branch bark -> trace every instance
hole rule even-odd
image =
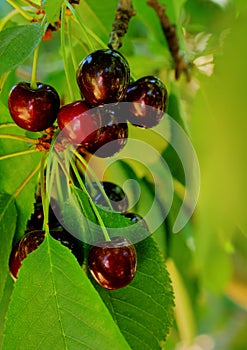
[[[133,5],[132,0],[119,0],[117,5],[115,17],[114,21],[112,25],[112,31],[110,35],[109,44],[108,42],[108,47],[115,50],[118,50],[122,45],[123,38],[126,33],[128,29],[129,22],[132,17],[135,16],[135,11]]]
[[[188,82],[191,78],[190,71],[190,64],[185,60],[184,56],[180,53],[179,43],[176,31],[176,26],[171,23],[166,13],[166,9],[164,5],[160,4],[158,0],[147,0],[147,4],[154,9],[160,21],[161,26],[164,34],[166,38],[170,52],[174,62],[175,70],[175,79],[178,80],[182,72],[184,72]]]

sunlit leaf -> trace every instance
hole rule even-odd
[[[162,344],[165,340],[173,320],[173,293],[168,274],[158,249],[151,237],[136,245],[138,265],[137,272],[131,284],[125,288],[113,291],[108,291],[96,285],[96,287],[106,304],[113,317],[133,350],[146,349],[158,350],[162,348]]]
[[[0,75],[5,72],[12,70],[22,63],[26,59],[29,57],[40,42],[42,37],[42,32],[40,24],[33,24],[31,25],[25,25],[12,27],[4,29],[0,34]]]
[[[16,224],[17,214],[15,204],[13,197],[5,193],[1,193],[0,196],[0,267],[1,265],[0,274],[0,301],[1,301],[5,283],[7,276],[9,272],[9,257],[11,252],[12,246],[12,241],[14,236]]]
[[[2,299],[0,302],[0,348],[2,348],[3,337],[4,331],[5,322],[5,318],[8,308],[11,296],[13,290],[14,282],[10,275],[11,274],[9,274],[6,279],[3,293],[2,298]]]
[[[43,243],[23,261],[13,293],[7,317],[3,346],[3,350],[16,348],[21,349],[31,348],[50,349],[100,349],[104,350],[113,349],[117,345],[118,350],[126,350],[130,349],[104,304],[79,265],[68,249],[64,247],[48,235]]]

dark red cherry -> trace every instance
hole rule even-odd
[[[113,183],[109,182],[103,182],[101,183],[105,192],[111,203],[113,210],[117,212],[125,212],[128,208],[128,199],[126,195],[121,187]],[[92,198],[95,203],[103,206],[107,207],[108,205],[102,193],[98,187],[96,183],[93,183],[94,188],[96,192],[92,194]],[[88,190],[90,194],[90,186]]]
[[[63,130],[64,136],[69,138],[75,143],[83,145],[85,149],[89,149],[100,137],[101,117],[99,112],[97,108],[90,109],[89,105],[84,101],[79,100],[64,106],[59,110],[57,120],[60,130]]]
[[[61,214],[60,222],[54,213],[53,208],[58,216],[60,209],[56,206],[56,202],[54,200],[52,206],[49,207],[49,227],[51,236],[62,243],[62,244],[70,249],[77,259],[80,264],[83,262],[83,255],[82,242],[65,230],[62,223],[63,219]],[[34,211],[31,216],[31,217],[27,224],[27,228],[26,233],[30,231],[42,231],[43,227],[44,217],[43,208],[42,204],[41,197],[37,197],[34,207]]]
[[[58,95],[55,89],[49,85],[37,83],[37,89],[31,88],[30,83],[20,82],[11,89],[8,99],[8,105],[11,116],[15,123],[23,129],[36,132],[37,131],[42,131],[52,126],[56,119],[60,104],[60,100]]]
[[[12,251],[10,256],[9,263],[10,273],[14,280],[17,279],[17,275],[24,259],[42,243],[45,237],[45,232],[42,230],[33,230],[35,231],[30,231],[26,233],[23,237],[14,247]],[[83,262],[83,254],[82,243],[62,228],[57,228],[50,231],[51,236],[65,246],[70,249],[77,259],[80,264]]]
[[[113,105],[105,105],[99,108],[101,116],[102,127],[100,128],[100,132],[98,140],[88,148],[89,152],[97,156],[102,158],[111,157],[122,149],[126,145],[128,137],[128,127],[127,122],[118,121],[118,115],[119,109],[117,105]]]
[[[17,244],[13,247],[9,260],[9,270],[12,278],[15,280],[17,279],[17,275],[22,264],[19,256],[19,252],[18,247],[19,249],[19,244]]]
[[[88,266],[89,270],[94,278],[98,284],[107,289],[113,290],[121,288],[127,286],[131,282],[134,277],[136,270],[137,259],[136,255],[136,251],[134,245],[127,239],[123,237],[113,237],[111,241],[98,242],[96,246],[94,246],[89,250],[88,257]]]
[[[91,105],[97,105],[120,101],[123,99],[130,79],[130,72],[128,63],[124,57],[117,51],[109,49],[100,49],[102,50],[97,50],[88,55],[85,59],[81,61],[78,67],[76,77],[77,75],[77,82],[80,89],[81,93]]]
[[[84,149],[87,153],[95,154],[99,157],[109,157],[121,150],[126,145],[128,134],[128,127],[127,123],[118,123],[117,118],[118,107],[115,105],[106,105],[99,108],[89,108],[88,104],[84,101],[77,101],[61,108],[58,114],[58,123],[59,127],[63,132],[65,137],[69,137],[75,143],[79,144],[78,152],[80,152]]]
[[[165,86],[159,78],[151,76],[148,76],[141,78],[129,85],[126,94],[125,101],[130,102],[129,109],[129,114],[127,118],[131,123],[137,126],[142,127],[149,128],[154,126],[158,124],[163,116],[166,110],[167,98],[167,90]]]
[[[45,236],[45,232],[41,230],[34,230],[36,231],[31,231],[25,234],[23,238],[20,240],[18,249],[20,261],[22,261],[26,258],[28,254],[35,250],[43,241]]]

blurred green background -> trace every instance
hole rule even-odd
[[[208,41],[204,52],[196,58],[197,69],[202,73],[194,74],[191,82],[188,87],[183,86],[182,91],[186,101],[187,117],[192,140],[199,159],[201,172],[201,190],[197,208],[194,219],[194,234],[195,240],[194,265],[199,277],[199,298],[191,303],[197,302],[196,312],[197,334],[206,334],[204,338],[196,338],[197,347],[192,349],[220,349],[242,350],[246,348],[247,340],[247,234],[246,189],[247,159],[246,152],[247,148],[246,137],[247,126],[246,113],[247,101],[246,97],[247,85],[247,52],[245,44],[245,39],[247,32],[247,24],[246,20],[247,10],[245,1],[194,1],[186,1],[185,7],[190,14],[187,29],[193,33],[192,40],[195,50],[199,48],[195,40],[198,36]],[[201,25],[201,32],[195,34]],[[191,100],[186,99],[189,93]]]

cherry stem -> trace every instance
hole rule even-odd
[[[39,10],[40,8],[40,6],[29,0],[22,0],[22,2],[24,2],[26,4]]]
[[[83,165],[86,168],[82,169],[84,170],[84,174],[86,177],[87,170],[92,177],[98,187],[104,198],[110,209],[113,210],[111,203],[107,195],[106,194],[104,189],[101,183],[98,179],[98,178],[93,170],[86,161],[79,153],[78,151],[74,151],[75,155],[78,159]],[[92,186],[93,189],[93,186],[90,180],[90,183]]]
[[[94,51],[95,49],[94,45],[90,39],[89,39],[86,28],[81,19],[76,9],[67,1],[65,1],[66,6],[69,8],[74,17],[77,21],[83,33],[88,44],[89,49],[90,51]]]
[[[72,33],[71,22],[71,18],[69,17],[67,21],[68,34],[69,44],[71,56],[72,61],[75,72],[77,69],[77,61],[76,59],[74,50],[72,40]]]
[[[0,129],[11,127],[18,127],[17,124],[13,123],[2,123],[4,124],[0,124]]]
[[[84,28],[89,35],[102,47],[105,48],[107,48],[107,45],[92,31],[88,27],[84,25]],[[85,48],[85,45],[74,35],[73,35],[80,44],[84,50],[85,51],[89,53],[91,51],[87,48]],[[78,24],[78,22],[74,17],[70,18],[76,23]]]
[[[27,150],[14,153],[1,156],[0,157],[0,161],[3,160],[11,158],[20,156],[25,155],[32,153],[35,153],[40,151],[36,149],[30,149],[32,150]]]
[[[90,204],[96,217],[99,224],[102,230],[104,237],[106,241],[110,241],[111,240],[107,230],[105,226],[104,222],[93,200],[89,194],[81,178],[77,168],[73,160],[71,160],[71,165],[74,172],[81,188],[83,191],[87,196]]]
[[[40,172],[41,192],[42,204],[44,216],[43,227],[43,229],[47,235],[49,232],[49,199],[47,195],[46,189],[45,178],[45,169],[47,157],[47,154],[44,154],[41,160],[40,168]]]
[[[66,6],[64,3],[61,8],[61,33],[60,31],[61,48],[64,66],[65,74],[69,92],[71,100],[74,101],[74,95],[71,83],[68,65],[67,63],[66,52],[65,33],[65,18]]]
[[[26,11],[25,11],[18,5],[12,0],[7,0],[8,3],[12,6],[25,18],[30,22],[30,20],[31,22],[33,18],[26,13]]]
[[[104,41],[99,38],[91,29],[84,25],[85,29],[90,36],[102,47],[104,48],[105,47],[106,49],[107,45],[104,42]]]
[[[25,142],[27,142],[33,144],[37,144],[37,140],[35,139],[34,139],[27,137],[19,135],[2,134],[0,134],[0,139],[11,139],[20,141]]]
[[[52,166],[51,168],[51,163],[49,163],[49,169],[50,167],[51,171],[47,172],[47,188],[48,198],[51,198],[51,196],[53,188],[52,189],[53,186],[54,180],[56,185],[55,186],[57,190],[56,195],[57,193],[58,198],[58,202],[63,202],[64,200],[63,192],[64,194],[64,192],[61,186],[61,183],[59,173],[60,172],[59,167],[60,166],[65,173],[65,171],[61,161],[59,161],[57,156],[54,156],[52,160]]]
[[[20,13],[16,9],[12,11],[7,15],[6,14],[5,18],[1,19],[0,30],[1,31],[2,31],[4,27],[7,23],[10,20],[15,16]]]
[[[38,171],[40,169],[41,163],[40,161],[39,163],[27,177],[17,190],[15,192],[13,196],[15,198],[17,198],[19,194],[22,190],[33,177]]]
[[[42,20],[41,24],[40,24],[43,31],[43,33],[45,33],[49,25],[49,23],[47,21],[47,15],[45,14]]]
[[[38,60],[39,46],[35,49],[33,59],[33,62],[32,71],[30,87],[33,89],[37,89],[37,64]]]
[[[85,44],[83,44],[85,43],[73,34],[75,33],[72,33],[72,35],[77,41],[82,48],[85,52],[89,53],[89,51]],[[74,20],[72,16],[72,21],[73,19],[76,23],[78,22]]]

